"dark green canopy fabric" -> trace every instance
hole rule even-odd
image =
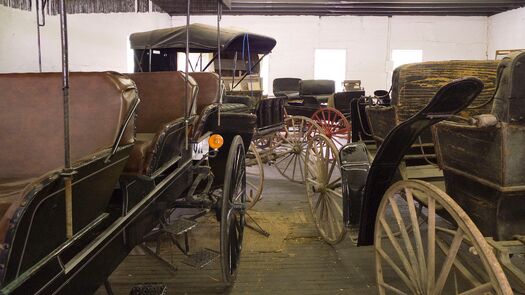
[[[161,29],[145,32],[135,33],[130,36],[130,44],[132,49],[162,49],[171,48],[183,51],[186,45],[186,26],[180,26],[171,28]],[[230,52],[237,51],[248,50],[247,44],[249,43],[250,52],[255,53],[270,53],[276,44],[276,40],[270,37],[250,33],[226,28],[221,28],[220,38],[221,50],[225,52]],[[189,27],[189,47],[191,52],[217,52],[217,27],[201,24],[191,24]]]

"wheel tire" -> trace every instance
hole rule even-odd
[[[379,294],[397,293],[438,294],[461,293],[469,291],[469,294],[495,293],[500,294],[513,294],[503,271],[491,248],[476,226],[469,217],[451,197],[433,185],[419,180],[398,181],[389,188],[383,197],[377,215],[375,225],[374,244],[376,260],[376,272]],[[427,222],[421,226],[414,206],[415,200],[425,204],[426,211],[425,218]],[[408,233],[406,224],[412,224],[411,232]],[[398,229],[401,234],[397,237],[392,233]]]
[[[340,166],[339,162],[338,151],[334,144],[329,138],[324,135],[318,135],[309,141],[305,161],[306,172],[305,183],[307,200],[310,208],[317,228],[322,238],[329,244],[337,244],[345,237],[346,229],[343,217],[343,200],[341,182]]]
[[[318,134],[322,134],[320,127],[314,121],[309,118],[301,116],[290,116],[285,119],[284,128],[278,135],[278,144],[274,149],[275,166],[281,175],[293,182],[300,183],[304,183],[305,172],[304,171],[304,163],[308,141]]]
[[[262,194],[264,183],[264,171],[263,162],[259,152],[255,143],[253,141],[250,145],[247,156],[246,165],[247,201],[248,205],[248,209],[250,209],[259,201]]]
[[[221,268],[223,280],[226,286],[231,286],[234,282],[236,278],[241,255],[244,227],[245,223],[246,197],[246,179],[245,152],[241,136],[235,136],[232,142],[228,155],[226,166],[221,209],[220,231]]]
[[[347,119],[341,112],[334,108],[326,107],[318,110],[312,115],[311,119],[315,121],[321,129],[325,135],[333,141],[338,149],[345,145],[347,143],[351,141],[351,124]]]

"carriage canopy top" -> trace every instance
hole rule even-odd
[[[169,48],[181,50],[185,50],[186,44],[186,26],[180,26],[171,28],[161,29],[145,32],[135,33],[130,36],[130,44],[132,49],[165,49]],[[276,40],[270,37],[221,27],[220,38],[221,51],[228,52],[242,51],[243,49],[248,50],[248,44],[250,52],[263,54],[270,53],[276,44]],[[189,24],[189,47],[191,52],[217,52],[217,27],[201,24]]]

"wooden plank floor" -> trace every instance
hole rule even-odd
[[[267,238],[249,229],[245,230],[245,240],[237,282],[230,288],[223,287],[220,281],[219,260],[215,261],[200,271],[181,263],[184,257],[174,246],[170,247],[169,243],[163,244],[162,253],[164,258],[171,261],[178,267],[178,271],[172,272],[152,257],[144,255],[130,255],[126,259],[112,275],[109,280],[115,294],[127,294],[134,284],[146,282],[161,282],[168,285],[168,294],[376,294],[374,262],[372,247],[355,247],[347,240],[336,246],[331,246],[325,243],[319,238],[305,198],[304,185],[291,183],[279,175],[273,167],[265,167],[266,178],[263,199],[249,213],[271,236]],[[202,217],[198,226],[190,235],[190,242],[193,252],[203,247],[218,249],[218,225],[212,214]],[[96,294],[102,295],[107,293],[101,288]]]

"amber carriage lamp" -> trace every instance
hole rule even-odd
[[[224,141],[223,137],[219,134],[214,134],[212,135],[211,135],[208,141],[209,145],[209,147],[213,149],[213,150],[217,150],[224,145]]]

